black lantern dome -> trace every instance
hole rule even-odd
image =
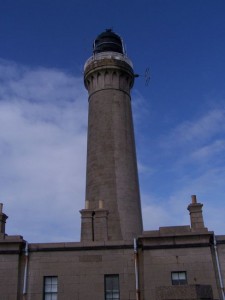
[[[93,53],[95,54],[103,52],[117,52],[123,54],[124,54],[123,45],[122,40],[119,35],[115,34],[111,29],[106,29],[106,31],[98,35],[94,42],[93,47]]]

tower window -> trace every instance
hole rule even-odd
[[[171,272],[172,285],[182,285],[187,284],[187,275],[185,271],[180,271],[178,272]]]
[[[47,276],[45,277],[44,278],[44,300],[57,300],[58,288],[58,277],[56,276]]]
[[[105,300],[120,300],[119,280],[119,275],[105,275]]]

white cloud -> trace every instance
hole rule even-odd
[[[59,70],[48,70],[41,68],[34,70],[8,62],[0,61],[1,78],[0,99],[0,198],[4,205],[4,210],[9,216],[7,227],[8,234],[20,234],[30,241],[54,241],[79,239],[80,224],[79,209],[83,208],[84,198],[87,112],[87,96],[84,90],[82,80]]]
[[[183,177],[180,182],[178,182],[176,191],[172,192],[169,198],[169,207],[171,207],[172,214],[174,214],[175,219],[184,224],[188,217],[188,213],[186,210],[187,205],[190,203],[190,197],[193,193],[197,195],[198,202],[203,203],[203,214],[205,222],[205,226],[209,228],[209,230],[214,230],[218,234],[224,234],[224,214],[221,212],[225,212],[225,205],[224,200],[225,188],[224,184],[225,172],[224,163],[222,166],[212,167],[208,167],[208,169],[202,172],[197,175],[185,177],[185,173]]]
[[[150,194],[142,194],[142,210],[144,230],[156,230],[163,226],[168,226],[177,225],[176,221],[174,221],[174,215],[173,211],[169,208],[168,207],[168,203],[165,202],[163,203],[162,199],[154,197],[154,196],[149,193]]]
[[[192,168],[193,172],[193,175],[201,170],[201,172],[208,170],[220,163],[224,164],[225,134],[225,112],[224,108],[219,107],[208,111],[205,111],[199,119],[194,119],[186,120],[176,126],[176,127],[169,130],[166,136],[160,136],[157,153],[162,156],[165,156],[171,164],[173,171],[180,170],[185,174],[185,170]]]
[[[166,148],[173,148],[174,146],[179,147],[186,147],[190,148],[198,146],[200,144],[209,140],[213,137],[219,132],[225,132],[225,125],[224,121],[225,117],[225,109],[216,108],[211,110],[204,114],[197,120],[191,120],[185,121],[180,124],[170,132],[167,136],[161,137],[161,145]]]
[[[145,165],[138,161],[137,163],[138,167],[138,173],[140,174],[144,173],[142,174],[153,174],[155,172],[154,169],[150,168],[150,166]]]
[[[199,119],[192,118],[184,121],[173,128],[168,129],[167,135],[161,135],[159,139],[151,142],[151,149],[152,157],[141,157],[141,164],[148,169],[150,165],[156,172],[143,175],[149,178],[144,180],[147,184],[142,184],[142,189],[145,195],[144,199],[143,212],[145,227],[147,230],[149,225],[153,230],[163,225],[185,225],[189,224],[189,214],[186,209],[190,201],[190,196],[196,193],[200,203],[204,203],[203,213],[205,220],[205,226],[219,234],[224,234],[224,220],[225,204],[224,200],[225,190],[224,180],[225,176],[225,158],[224,154],[225,146],[225,109],[218,104],[218,108],[204,111]],[[150,211],[154,212],[151,217]]]
[[[213,160],[219,154],[224,152],[225,148],[225,140],[214,140],[216,141],[212,141],[212,143],[208,145],[201,147],[195,151],[191,154],[191,158],[198,161],[200,160],[204,160],[212,158]]]
[[[4,202],[4,211],[9,217],[6,228],[7,234],[21,234],[30,242],[42,242],[79,240],[80,230],[80,218],[79,211],[84,205],[87,114],[87,93],[83,90],[83,79],[59,70],[40,68],[32,69],[9,62],[0,59],[0,202]],[[204,203],[204,213],[206,226],[218,233],[223,233],[224,214],[225,208],[223,196],[225,192],[224,184],[225,172],[224,166],[225,128],[224,121],[225,111],[220,108],[205,112],[200,119],[184,121],[175,128],[170,129],[167,136],[161,136],[160,141],[151,141],[151,153],[156,153],[151,160],[149,155],[139,158],[138,166],[141,176],[146,179],[142,182],[143,217],[146,230],[156,229],[160,226],[189,224],[189,215],[186,209],[190,201],[190,194],[197,194],[199,201]],[[146,140],[150,139],[144,129],[143,119],[149,118],[148,109],[142,96],[136,90],[133,101],[134,115],[138,133]],[[158,190],[158,195],[152,192],[152,178]],[[142,149],[148,149],[148,145],[144,144]],[[147,186],[143,184],[148,181]]]
[[[185,173],[179,182],[177,181],[176,189],[169,192],[166,198],[159,195],[152,195],[150,190],[148,194],[142,195],[142,205],[144,224],[145,230],[156,230],[162,226],[171,226],[188,225],[190,224],[189,213],[186,209],[191,202],[191,195],[196,193],[198,201],[203,204],[203,214],[205,225],[209,230],[214,231],[218,234],[224,234],[224,225],[225,203],[224,199],[225,191],[224,183],[225,173],[225,167],[220,167],[209,170],[205,173],[195,177],[189,177],[185,178]],[[162,190],[164,188],[162,182]]]

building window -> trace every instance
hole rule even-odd
[[[44,278],[44,300],[57,300],[58,286],[58,277],[56,276],[47,276],[45,277]]]
[[[187,284],[187,275],[185,271],[181,271],[177,272],[173,272],[171,273],[172,285],[182,285]]]
[[[105,300],[118,300],[120,299],[119,282],[119,275],[105,275]]]

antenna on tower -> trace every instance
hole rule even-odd
[[[141,75],[137,74],[133,75],[136,77],[144,77],[145,82],[145,86],[148,86],[150,81],[150,69],[148,66],[145,70],[145,73]]]

